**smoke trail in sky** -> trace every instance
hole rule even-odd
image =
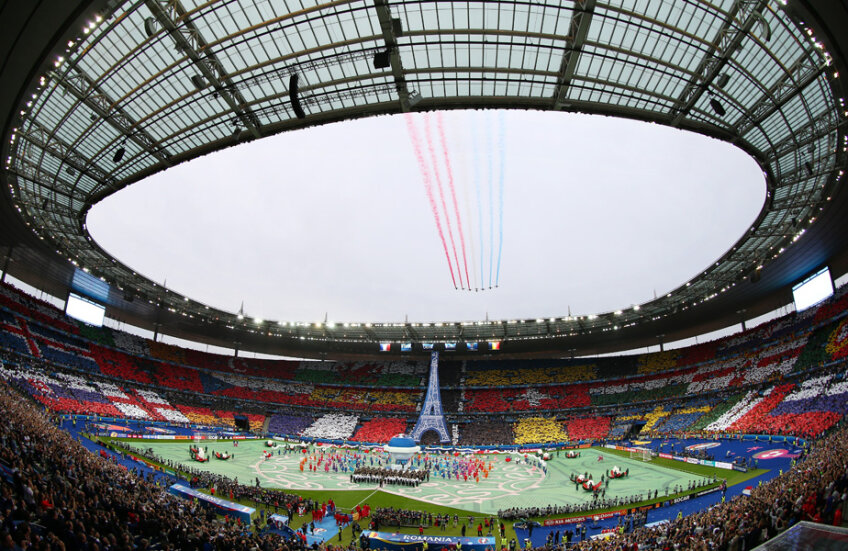
[[[495,282],[496,288],[499,284],[499,278],[501,263],[503,244],[503,217],[504,195],[505,163],[505,115],[503,111],[498,112],[498,152],[500,164],[498,176],[498,247],[497,264]]]
[[[449,132],[454,135],[463,146],[459,152],[457,165],[459,165],[457,172],[459,176],[458,181],[461,191],[465,223],[467,243],[470,249],[469,254],[471,270],[471,279],[477,284],[478,278],[476,258],[475,220],[472,211],[472,199],[469,191],[474,181],[470,156],[470,141],[473,136],[471,126],[474,121],[471,112],[463,113],[460,124],[457,117],[448,118]],[[463,131],[459,130],[460,125]],[[468,289],[471,290],[471,284]]]
[[[457,268],[459,272],[460,265],[449,215],[444,195],[444,192],[438,168],[438,163],[432,136],[430,113],[425,113],[425,136],[430,157],[432,163],[440,201],[443,214],[444,213],[448,234]],[[460,271],[459,278],[463,290],[465,285],[462,280],[462,275]]]
[[[445,135],[443,117],[441,112],[436,113],[437,128],[441,143],[448,183],[453,205],[454,212],[456,219],[466,280],[470,289],[470,281],[468,273],[468,268],[465,243],[462,220],[460,213],[456,196],[453,171],[452,168]]]
[[[505,114],[487,112],[466,114],[460,119],[437,112],[420,115],[406,114],[405,119],[427,195],[455,288],[472,290],[472,279],[476,291],[499,286],[501,264],[503,259],[506,146]]]
[[[474,180],[477,203],[478,219],[478,234],[480,253],[480,289],[484,288],[484,256],[485,244],[483,240],[483,204],[481,187],[482,181],[481,169],[479,129],[479,118],[475,112],[473,117],[472,130]]]
[[[486,116],[486,130],[487,160],[488,168],[487,172],[488,180],[489,212],[489,275],[488,280],[489,288],[492,288],[492,277],[494,254],[494,195],[493,190],[494,172],[492,134],[492,122],[491,117]]]
[[[433,193],[433,189],[431,176],[423,154],[421,141],[414,123],[414,115],[407,113],[404,115],[407,128],[415,153],[419,166],[424,184],[426,194],[432,210],[440,240],[441,240],[449,267],[452,281],[455,287],[457,286],[453,268],[443,231],[436,202]]]

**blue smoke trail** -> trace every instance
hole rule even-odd
[[[498,118],[498,143],[500,163],[499,174],[499,210],[498,214],[499,218],[499,238],[497,264],[495,286],[499,286],[499,277],[501,262],[503,243],[503,214],[505,167],[505,114],[500,110]]]
[[[479,118],[475,114],[472,126],[474,179],[477,202],[478,218],[478,224],[480,244],[480,284],[481,290],[484,286],[484,254],[483,231],[483,219],[481,189],[480,161],[479,148]]]

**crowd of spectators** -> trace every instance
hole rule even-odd
[[[622,507],[675,494],[707,486],[711,481],[707,479],[703,479],[696,481],[690,481],[688,487],[676,486],[668,489],[661,493],[659,489],[625,496],[617,496],[613,498],[605,498],[605,492],[593,492],[591,501],[577,504],[551,505],[540,507],[511,508],[498,511],[498,517],[507,520],[514,520],[535,517],[577,513],[617,507]]]
[[[843,426],[812,445],[811,451],[803,456],[794,467],[768,482],[752,489],[750,496],[740,495],[726,503],[721,503],[709,509],[677,519],[665,525],[639,528],[630,533],[603,540],[582,542],[576,545],[577,551],[637,549],[689,549],[698,550],[725,549],[732,551],[751,549],[772,538],[798,522],[804,520],[829,524],[841,525],[844,511],[848,510],[848,427]]]
[[[359,416],[336,413],[324,415],[317,419],[307,428],[302,431],[301,435],[305,437],[315,438],[336,439],[342,440],[350,438],[358,422]]]
[[[504,421],[492,419],[481,418],[477,418],[465,423],[459,424],[459,443],[462,445],[508,445],[514,443],[514,435],[512,425]]]
[[[384,418],[383,417],[370,419],[362,424],[352,437],[354,441],[361,442],[386,443],[393,437],[407,432],[408,423],[406,419],[396,418]]]
[[[0,463],[3,467],[3,482],[0,486],[0,540],[5,548],[59,550],[82,549],[92,550],[178,549],[293,550],[301,547],[299,542],[284,542],[281,537],[273,534],[259,535],[236,521],[217,517],[194,502],[175,497],[152,481],[88,451],[68,434],[56,428],[51,419],[5,384],[0,382],[0,410],[3,420],[0,424]]]

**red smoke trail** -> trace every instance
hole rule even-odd
[[[453,253],[457,266],[459,272],[459,259],[453,235],[452,228],[444,196],[443,188],[438,169],[438,162],[432,138],[430,118],[429,113],[425,113],[425,137],[433,166],[433,170],[439,193],[440,200],[446,223]],[[462,281],[462,276],[460,271],[460,286],[464,289],[465,285]]]
[[[431,176],[423,155],[421,143],[414,122],[414,116],[409,113],[405,113],[405,120],[422,176],[427,197],[431,207],[436,224],[438,233],[443,246],[448,263],[453,284],[456,288],[456,281],[450,257],[441,224],[436,203],[433,194]]]
[[[449,186],[455,214],[461,247],[466,280],[470,290],[470,281],[467,262],[463,228],[456,196],[453,174],[445,136],[442,112],[436,112],[437,128],[439,133],[448,179]]]

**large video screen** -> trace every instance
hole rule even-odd
[[[103,321],[105,316],[105,307],[102,306],[73,293],[70,293],[66,303],[65,311],[67,315],[91,325],[99,327],[103,325]]]
[[[85,296],[98,301],[107,302],[109,295],[109,285],[100,279],[76,267],[71,284],[71,289],[80,295]]]
[[[792,287],[793,295],[796,311],[801,311],[817,304],[831,296],[834,292],[832,279],[828,268],[825,267]]]

